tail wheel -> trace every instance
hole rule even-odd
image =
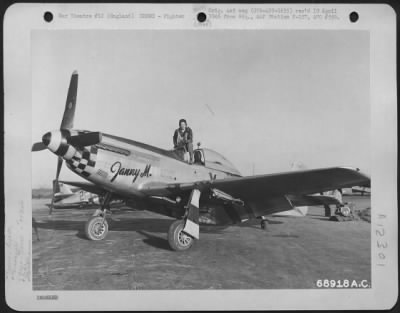
[[[98,241],[96,240],[101,240],[105,238],[108,232],[108,224],[107,220],[100,216],[93,216],[86,222],[85,227],[85,233],[88,239]]]
[[[343,216],[347,217],[350,216],[352,211],[351,210],[349,207],[350,206],[343,206],[340,208],[340,212]]]
[[[168,241],[171,248],[176,251],[183,251],[188,249],[192,246],[194,242],[194,238],[184,232],[183,231],[184,225],[184,221],[180,220],[178,220],[171,224],[171,225],[169,229],[168,236]]]

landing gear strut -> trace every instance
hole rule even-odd
[[[268,222],[268,220],[263,216],[261,216],[256,218],[261,219],[260,226],[262,230],[267,230]]]
[[[108,192],[105,197],[100,209],[97,209],[94,213],[85,224],[85,233],[88,239],[93,240],[101,240],[105,238],[108,233],[108,223],[106,219],[106,212],[109,208],[109,204],[111,200],[112,194]]]
[[[349,221],[354,220],[354,213],[353,215],[354,208],[354,204],[344,203],[336,208],[335,215],[330,218],[330,220],[342,222],[343,221]]]
[[[191,194],[186,210],[183,220],[178,220],[171,224],[168,233],[168,241],[171,248],[176,251],[184,251],[190,248],[193,244],[195,239],[199,239],[199,201],[201,193],[198,189],[194,189]]]

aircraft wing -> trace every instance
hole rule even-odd
[[[300,202],[298,197],[327,191],[370,183],[370,178],[355,169],[343,167],[336,167],[299,171],[295,171],[273,174],[242,177],[236,177],[187,183],[161,184],[149,184],[143,186],[142,191],[150,196],[176,196],[196,188],[202,191],[216,189],[228,194],[234,198],[239,199],[252,208],[255,214],[260,214],[263,212],[268,214],[285,210],[291,209],[293,205],[290,201],[290,197],[298,196],[296,202]],[[301,202],[306,203],[307,201],[322,204],[328,199],[307,199],[303,197]]]
[[[200,181],[190,183],[154,184],[150,183],[143,186],[142,191],[149,195],[171,195],[196,188],[203,190],[209,188],[216,188],[236,197],[241,197],[249,198],[272,195],[306,195],[364,184],[369,182],[369,177],[352,168],[338,167],[333,168],[328,168],[299,171],[295,171],[273,174],[230,178]]]
[[[309,206],[330,205],[339,205],[341,204],[339,200],[332,196],[314,195],[310,195],[298,196],[288,195],[290,196],[286,196],[293,206]]]
[[[93,193],[99,195],[103,195],[107,192],[105,190],[98,186],[92,183],[88,182],[77,182],[65,181],[61,181],[59,182],[73,186],[78,187],[88,192]]]

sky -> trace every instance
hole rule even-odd
[[[59,128],[63,114],[70,77],[74,69],[80,73],[75,118],[75,128],[107,133],[143,142],[166,149],[172,149],[172,136],[180,118],[186,119],[194,134],[194,142],[218,151],[231,161],[243,175],[276,173],[290,170],[293,163],[301,164],[308,169],[335,166],[358,166],[364,173],[370,174],[369,32],[363,31],[299,30],[88,30],[42,30],[32,32],[32,143],[40,140],[45,132]],[[49,187],[55,176],[57,157],[47,150],[32,154],[32,188]],[[59,179],[83,180],[64,166]]]

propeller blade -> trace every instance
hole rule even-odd
[[[56,182],[57,184],[56,180],[53,180],[53,190],[51,202],[49,208],[49,215],[52,215],[53,208],[55,196]]]
[[[58,186],[58,181],[59,177],[63,162],[63,159],[60,157],[58,157],[58,161],[57,166],[56,177],[54,181],[53,179],[53,191],[51,203],[49,209],[49,215],[52,215],[52,213],[54,205],[55,193],[57,192]]]
[[[76,146],[82,146],[80,147],[95,145],[101,142],[102,138],[102,134],[99,132],[92,132],[84,134],[68,137],[67,140],[68,144],[70,144]]]
[[[62,157],[58,157],[57,169],[56,176],[56,181],[58,184],[58,180],[60,173],[63,162],[63,161]]]
[[[45,150],[47,147],[41,142],[37,142],[33,144],[32,147],[31,151],[34,152]]]
[[[61,124],[60,129],[69,129],[73,128],[75,111],[77,95],[78,79],[78,72],[74,71],[71,77],[70,83],[68,91],[65,109],[63,117]]]

